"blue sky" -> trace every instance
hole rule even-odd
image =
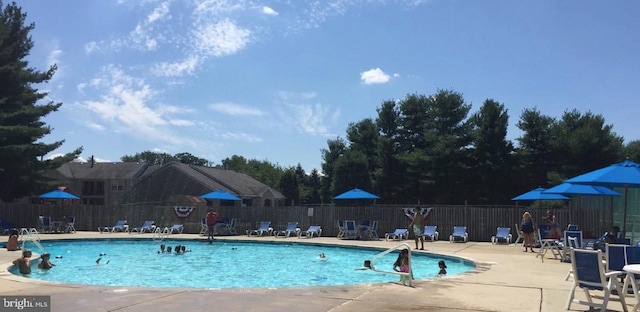
[[[218,163],[234,154],[268,161],[286,167],[301,164],[305,170],[320,169],[321,152],[329,138],[344,137],[348,123],[376,117],[376,110],[384,100],[401,99],[411,93],[430,95],[443,88],[461,92],[475,113],[487,97],[503,103],[510,114],[508,139],[515,140],[521,134],[515,125],[524,109],[537,107],[543,114],[559,118],[566,109],[601,114],[626,141],[639,139],[637,128],[640,99],[636,88],[640,78],[640,1],[553,1],[335,0],[331,1],[131,0],[75,0],[57,1],[21,0],[17,2],[37,26],[31,34],[35,44],[28,58],[31,66],[42,70],[55,63],[59,68],[53,80],[37,88],[50,92],[48,100],[63,102],[62,108],[44,119],[54,130],[44,141],[66,140],[64,145],[49,156],[84,147],[83,160],[93,155],[101,161],[119,161],[120,157],[150,150],[172,154],[186,152]]]

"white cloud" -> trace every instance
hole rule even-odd
[[[226,132],[222,134],[221,135],[222,138],[239,141],[254,142],[259,142],[264,141],[260,138],[246,133],[240,132],[236,133],[232,132]]]
[[[85,44],[84,47],[85,52],[88,54],[93,52],[99,50],[99,47],[97,42],[93,41],[90,42]]]
[[[380,68],[375,68],[361,73],[360,80],[365,84],[381,84],[386,83],[390,80],[390,76],[382,71]]]
[[[249,43],[251,34],[250,30],[238,27],[232,20],[227,18],[215,24],[210,23],[203,26],[192,31],[193,39],[193,43],[196,49],[201,53],[207,56],[214,56],[218,57],[233,54],[242,49]]]
[[[178,126],[186,127],[193,126],[195,123],[193,121],[181,119],[174,119],[169,121],[171,125]]]
[[[55,48],[48,54],[47,59],[47,67],[54,66],[52,65],[60,64],[60,57],[63,53],[63,51],[57,48]]]
[[[151,71],[154,75],[162,77],[180,77],[185,75],[189,75],[193,74],[200,60],[197,56],[191,56],[186,59],[182,61],[170,63],[164,62],[154,65]]]
[[[163,2],[160,6],[154,9],[147,17],[147,22],[149,23],[153,23],[164,18],[168,16],[169,12],[169,3],[167,2]]]
[[[276,16],[280,14],[279,13],[270,7],[264,6],[262,9],[262,13],[268,15]]]
[[[283,125],[287,125],[292,127],[296,130],[300,132],[313,135],[331,136],[327,126],[327,120],[334,120],[339,115],[339,111],[331,113],[329,108],[317,103],[313,104],[307,102],[317,97],[316,92],[307,92],[299,93],[282,91],[278,93],[279,97],[278,102],[284,104],[276,109]]]
[[[208,105],[210,109],[224,114],[239,116],[262,116],[263,112],[256,108],[247,107],[240,105],[232,103],[216,103]]]

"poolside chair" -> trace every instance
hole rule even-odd
[[[237,235],[237,233],[235,227],[237,220],[236,218],[232,218],[226,222],[222,223],[218,223],[215,225],[218,233],[220,235]]]
[[[392,240],[394,241],[399,240],[408,239],[409,232],[408,229],[404,228],[396,228],[394,232],[385,234],[385,240]]]
[[[38,231],[41,233],[49,233],[54,232],[54,226],[52,221],[50,217],[39,216],[38,222],[39,228],[38,226]]]
[[[278,237],[287,238],[293,233],[296,233],[296,237],[298,235],[297,234],[300,230],[298,227],[298,222],[289,222],[287,226],[284,230],[280,230],[275,232],[275,237],[278,238]]]
[[[208,234],[208,230],[207,219],[205,218],[201,218],[201,224],[200,222],[201,228],[199,234],[201,236],[207,236]]]
[[[358,229],[354,220],[348,220],[346,221],[345,222],[345,229],[343,234],[342,239],[357,239],[358,233]]]
[[[338,230],[337,238],[340,239],[342,239],[344,236],[346,229],[346,228],[345,224],[343,220],[337,220]]]
[[[270,226],[271,222],[269,221],[262,221],[257,229],[253,230],[247,230],[247,236],[261,236],[266,233],[271,236],[273,230]]]
[[[468,235],[466,226],[454,226],[453,232],[450,236],[450,242],[452,243],[457,241],[466,243],[468,240]]]
[[[561,261],[566,262],[570,262],[570,248],[583,248],[583,235],[582,231],[572,230],[564,230],[564,237],[563,242],[564,244],[562,250],[562,256]],[[570,239],[573,238],[574,244],[570,244]]]
[[[492,244],[496,244],[502,241],[503,241],[507,244],[510,244],[512,238],[512,234],[510,232],[511,229],[508,227],[498,227],[496,231],[496,232],[495,236],[492,236],[491,240]]]
[[[129,234],[133,234],[131,233],[136,232],[139,234],[147,232],[153,232],[156,226],[155,227],[155,222],[152,220],[148,220],[144,222],[142,226],[138,227],[135,227],[129,231]]]
[[[524,237],[523,233],[520,229],[520,226],[517,222],[515,225],[515,231],[517,234],[518,235],[514,242],[514,246],[519,246],[517,245],[521,243],[524,244]]]
[[[67,216],[69,217],[65,217],[64,223],[65,222],[64,228],[64,232],[67,233],[76,233],[75,224],[75,217],[73,216]]]
[[[302,231],[298,232],[298,238],[306,237],[307,238],[313,238],[314,236],[319,237],[320,237],[322,231],[321,226],[317,225],[311,225],[306,231]]]
[[[174,224],[170,227],[166,228],[168,233],[171,234],[173,234],[177,232],[178,234],[182,234],[183,232],[184,226],[181,224]]]
[[[121,232],[128,232],[128,229],[127,220],[118,220],[114,226],[110,227],[109,226],[99,227],[98,229],[100,233],[111,233],[120,231]]]
[[[606,272],[602,260],[602,252],[599,250],[593,250],[571,249],[571,255],[572,269],[574,274],[574,278],[569,291],[569,295],[565,309],[569,310],[572,303],[576,303],[586,305],[590,307],[600,308],[600,311],[605,312],[608,304],[611,299],[610,297],[613,291],[617,292],[615,300],[621,302],[623,310],[627,311],[625,298],[619,278],[623,272],[619,271]],[[578,287],[583,289],[587,297],[587,301],[574,299],[576,289]],[[595,290],[602,291],[602,303],[595,303],[591,298],[601,298],[593,296],[590,292]]]
[[[551,251],[555,259],[562,259],[561,248],[560,250],[559,241],[555,238],[547,238],[547,235],[550,230],[550,225],[546,224],[538,225],[538,231],[537,233],[540,244],[539,251],[536,257],[540,257],[543,263],[545,256],[548,251]]]
[[[369,226],[362,231],[362,235],[366,236],[367,239],[372,240],[379,240],[378,234],[377,233],[378,225],[378,221],[372,221],[370,226]]]
[[[578,225],[574,224],[568,224],[566,230],[571,231],[578,231]]]
[[[438,240],[439,234],[437,230],[437,226],[433,225],[426,225],[424,228],[422,235],[422,236],[426,242],[427,238],[433,242]]]

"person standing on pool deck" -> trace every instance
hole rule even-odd
[[[414,215],[412,220],[410,224],[409,223],[409,228],[412,228],[415,239],[416,249],[424,250],[424,238],[422,235],[422,231],[424,218],[419,207],[415,207],[414,210]],[[421,243],[421,248],[418,248],[418,244],[419,240]]]
[[[522,220],[520,226],[520,230],[523,234],[523,240],[524,252],[527,252],[528,246],[532,252],[534,252],[533,248],[534,246],[534,233],[537,227],[533,219],[528,211],[525,211],[523,215]]]
[[[214,227],[217,221],[218,217],[217,211],[216,213],[213,208],[210,208],[206,215],[207,224],[208,230],[208,239],[210,244],[212,244],[214,239]]]

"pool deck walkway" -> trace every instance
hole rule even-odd
[[[565,311],[565,306],[571,282],[563,280],[570,267],[570,263],[562,263],[548,255],[544,263],[531,252],[525,254],[521,246],[507,245],[494,245],[483,242],[453,243],[440,241],[425,243],[425,247],[430,252],[467,258],[478,263],[476,270],[459,275],[429,280],[415,280],[412,287],[391,283],[345,286],[280,288],[276,289],[174,289],[70,285],[39,281],[13,275],[7,272],[11,262],[20,256],[20,251],[0,250],[0,295],[51,295],[51,311],[231,311],[283,311],[288,310],[300,312],[331,311],[337,312],[382,311],[500,311],[541,312]],[[291,242],[368,246],[390,248],[403,241],[414,247],[413,240],[395,241],[358,241],[340,240],[333,237],[323,237],[310,239],[236,236],[226,236],[216,240],[234,239],[264,241]],[[80,232],[73,234],[41,234],[41,239],[88,238],[114,238],[147,237],[151,240],[152,234],[124,234],[120,233],[102,234],[95,232]],[[609,311],[623,311],[620,302],[609,302]],[[194,234],[175,234],[174,238],[204,239]],[[586,311],[588,307],[573,303],[571,311]],[[629,311],[636,302],[633,296],[626,296]],[[584,293],[578,290],[575,297],[584,299]]]

